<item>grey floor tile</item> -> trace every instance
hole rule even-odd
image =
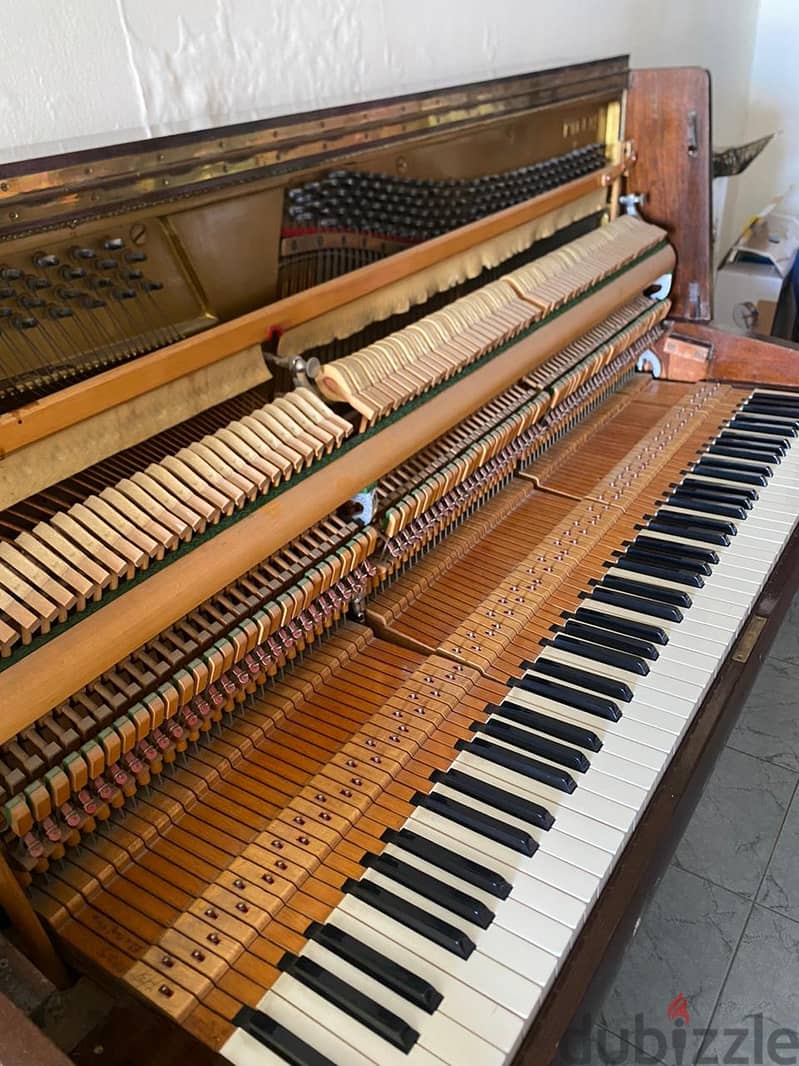
[[[551,1066],[628,1066],[659,1066],[664,1061],[642,1052],[621,1037],[592,1022],[588,1015],[576,1020],[561,1041],[558,1055]]]
[[[750,908],[746,899],[672,865],[658,885],[645,910],[636,934],[625,953],[612,988],[596,1014],[595,1022],[667,1063],[680,1063],[679,1043],[685,1041],[683,1062],[690,1062],[702,1039],[694,1030],[707,1025]],[[668,1019],[668,1007],[681,992],[685,997],[690,1018],[687,1028]]]
[[[795,794],[767,869],[765,877],[758,896],[758,902],[799,921],[799,794]]]
[[[796,691],[799,672],[799,627],[786,627],[792,635],[792,641],[797,645],[794,661],[770,656],[764,665],[728,741],[730,747],[795,771],[799,771],[799,717],[796,713]]]
[[[712,1044],[702,1052],[709,1061],[715,1051],[718,1062],[729,1061],[769,1063],[799,1063],[799,923],[755,905],[711,1023],[719,1032]],[[734,1038],[732,1030],[741,1030],[743,1038],[735,1059],[729,1057],[729,1046]],[[768,1046],[779,1030],[789,1030],[777,1038],[780,1042],[776,1048]]]
[[[777,659],[795,664],[799,669],[799,594],[794,599],[783,620],[769,652],[769,659]]]
[[[730,890],[752,897],[758,889],[799,776],[793,771],[727,748],[721,754],[677,849],[675,862],[681,868],[710,879]]]

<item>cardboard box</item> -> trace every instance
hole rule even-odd
[[[793,265],[799,246],[799,190],[794,188],[753,221],[731,249],[717,275],[714,296],[714,317],[717,321],[766,334],[770,334],[780,294]]]

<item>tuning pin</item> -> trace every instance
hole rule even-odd
[[[69,281],[82,279],[86,277],[86,270],[81,267],[75,267],[66,265],[61,268],[61,277]]]
[[[70,250],[70,255],[77,260],[92,260],[96,258],[96,252],[91,248],[83,246],[73,246]]]
[[[57,255],[42,252],[36,252],[33,257],[33,264],[39,269],[47,269],[58,266],[60,261]]]
[[[105,250],[114,251],[123,249],[125,246],[125,240],[121,237],[108,237],[103,242],[103,247]]]
[[[0,279],[7,281],[18,281],[22,276],[22,271],[18,269],[5,266],[1,266],[0,269]]]
[[[25,282],[28,288],[34,291],[47,288],[51,286],[51,282],[46,278],[34,275],[27,275],[25,278]]]

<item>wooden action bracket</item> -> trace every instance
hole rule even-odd
[[[641,368],[655,370],[658,377],[668,380],[691,382],[710,379],[766,386],[799,387],[799,345],[792,342],[756,336],[707,324],[683,322],[671,322],[654,349],[660,367],[646,366]]]
[[[644,195],[641,212],[645,219],[666,229],[677,254],[677,263],[671,295],[673,318],[707,322],[712,316],[713,266],[712,257],[712,208],[711,187],[712,161],[710,76],[708,71],[693,67],[631,70],[626,109],[625,136],[635,141],[636,167],[627,182],[627,193]]]

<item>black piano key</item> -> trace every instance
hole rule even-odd
[[[766,454],[770,455],[775,453],[782,457],[786,455],[789,447],[782,441],[776,439],[772,440],[758,439],[729,432],[722,432],[717,436],[716,441],[723,444],[733,446],[749,452],[754,457],[762,457]]]
[[[657,603],[650,599],[641,596],[618,592],[599,586],[595,586],[587,600],[605,603],[641,614],[677,623],[683,621],[683,615],[679,608],[666,604]]]
[[[472,885],[501,899],[507,898],[511,892],[512,886],[504,877],[484,865],[462,857],[455,852],[413,831],[404,828],[399,831],[388,829],[383,832],[381,839],[388,843],[392,843],[421,859],[430,863]]]
[[[473,723],[471,728],[474,732],[512,745],[523,752],[541,755],[541,747],[551,743],[499,717],[489,718],[485,723]],[[575,779],[567,771],[524,755],[519,769],[524,775],[565,793],[572,793],[576,787]],[[580,762],[580,769],[583,773],[588,767],[586,757],[577,751],[575,762]],[[543,824],[538,827],[547,829],[551,827],[551,816],[547,810],[547,824]],[[515,813],[509,809],[506,813]]]
[[[735,471],[739,473],[755,475],[768,479],[773,476],[771,468],[766,464],[753,461],[744,462],[731,458],[720,458],[709,450],[699,459],[697,464],[709,468],[711,467],[720,471]]]
[[[594,752],[601,750],[602,744],[600,738],[592,731],[539,711],[524,707],[508,701],[500,705],[488,704],[485,709],[490,713],[530,727],[557,739]]]
[[[728,445],[718,443],[710,446],[707,450],[707,454],[713,456],[723,456],[734,459],[769,463],[775,465],[780,462],[780,457],[775,453],[770,453],[768,458],[764,455],[755,457],[747,450]]]
[[[523,754],[515,749],[491,742],[480,735],[470,741],[460,740],[456,742],[456,748],[460,751],[465,751],[496,765],[513,771],[532,780],[541,781],[540,765],[538,761]]]
[[[401,1018],[320,965],[305,957],[286,954],[280,961],[280,968],[294,977],[334,1006],[363,1025],[395,1047],[408,1054],[418,1040],[418,1033]]]
[[[672,581],[697,588],[704,588],[704,581],[701,574],[678,568],[672,568],[626,555],[618,552],[618,557],[611,563],[604,564],[608,566],[612,565],[632,574],[638,574]]]
[[[644,547],[652,552],[660,552],[666,557],[678,551],[681,556],[712,565],[716,565],[719,561],[719,556],[716,551],[708,547],[666,541],[647,535],[646,531],[642,531],[632,543],[636,547]]]
[[[362,859],[362,864],[371,868],[398,883],[450,911],[455,915],[482,928],[488,928],[494,917],[493,913],[479,900],[395,857],[387,854],[374,855],[368,852]]]
[[[515,796],[499,786],[483,781],[464,771],[452,768],[446,771],[434,770],[429,779],[473,798],[502,812],[543,830],[551,829],[555,819],[543,805],[519,796]],[[556,770],[553,779],[558,780],[569,779],[571,786],[567,791],[573,791],[575,784],[569,775],[543,764],[544,768]]]
[[[645,659],[625,652],[580,640],[575,639],[565,634],[558,634],[550,643],[555,647],[574,654],[620,669],[643,676],[648,676],[650,669]]]
[[[589,625],[573,620],[569,620],[562,626],[562,631],[572,636],[610,648],[629,653],[634,656],[653,661],[659,659],[659,653],[655,645],[648,641],[616,632],[599,625]]]
[[[250,1007],[242,1006],[233,1020],[233,1024],[242,1029],[291,1066],[337,1066],[332,1061],[286,1029],[262,1011]]]
[[[581,605],[571,616],[567,612],[564,617],[573,617],[576,620],[628,636],[646,641],[654,645],[665,646],[668,642],[668,636],[662,628],[635,620],[610,615]]]
[[[683,545],[658,539],[656,548],[649,543],[638,541],[627,543],[622,557],[638,560],[644,560],[666,568],[691,572],[704,576],[712,575],[712,568],[709,563],[693,558],[681,552]]]
[[[632,690],[625,682],[585,669],[578,668],[562,662],[545,658],[540,658],[531,664],[529,668],[533,673],[539,673],[568,683],[595,691],[612,699],[631,703],[633,696]]]
[[[759,402],[749,402],[745,404],[743,410],[748,414],[753,414],[770,415],[774,417],[782,417],[794,420],[795,426],[799,424],[799,407],[795,406],[788,406],[781,404],[774,404]]]
[[[638,581],[633,578],[624,577],[608,574],[602,578],[601,585],[621,591],[670,604],[683,608],[688,609],[692,606],[692,601],[689,595],[684,591],[657,585],[653,583]]]
[[[705,481],[699,481],[688,476],[681,482],[669,487],[681,497],[714,500],[742,508],[748,512],[759,499],[755,490]]]
[[[379,885],[367,880],[357,881],[350,879],[344,884],[344,890],[389,917],[461,958],[468,959],[476,946],[467,934],[453,925],[429,914],[421,908]]]
[[[405,999],[431,1014],[440,1006],[444,998],[429,982],[342,930],[332,923],[321,924],[315,923],[307,931],[306,935]]]
[[[750,486],[766,487],[767,483],[767,478],[761,474],[753,473],[745,473],[720,464],[714,464],[704,460],[693,465],[691,472],[696,476],[718,479]]]
[[[520,679],[511,677],[507,683],[509,687],[519,687],[529,692],[557,702],[571,706],[610,721],[618,721],[621,717],[621,711],[613,701],[607,698],[559,684],[540,675],[529,675]]]
[[[524,750],[543,759],[549,759],[568,770],[573,770],[579,774],[584,774],[588,769],[589,763],[584,754],[575,748],[558,742],[550,737],[540,737],[538,733],[528,732],[524,730],[525,739]],[[486,723],[473,722],[470,728],[475,732],[484,732],[493,737],[505,739],[501,731],[510,726],[505,714],[490,718]],[[568,791],[572,791],[567,778],[552,774],[553,767],[544,762],[538,780],[546,780],[548,785],[557,779],[560,783],[554,788],[564,788]],[[534,759],[529,759],[527,777],[537,777],[539,763]],[[533,724],[528,720],[523,723],[530,728],[534,728]]]
[[[797,431],[788,425],[777,425],[772,422],[758,422],[753,419],[745,418],[733,418],[728,424],[731,430],[743,430],[747,433],[761,433],[771,437],[778,437],[784,440],[797,436]]]
[[[737,535],[737,525],[723,517],[717,517],[709,514],[697,515],[688,514],[681,511],[667,511],[659,510],[656,515],[646,517],[651,521],[655,519],[686,526],[690,526],[710,532],[714,532],[724,534],[729,537]]]
[[[711,491],[715,494],[723,495],[730,500],[734,500],[743,506],[743,500],[747,499],[754,504],[759,498],[759,494],[756,488],[742,484],[722,483],[722,480],[707,479],[699,480],[693,471],[686,471],[679,485],[669,486],[677,488],[684,492],[700,491],[704,493]]]
[[[532,856],[537,849],[537,844],[529,833],[481,811],[474,810],[461,802],[434,791],[428,794],[416,793],[412,802],[509,848],[519,853]]]
[[[679,517],[675,515],[667,517],[651,519],[645,527],[639,526],[635,527],[667,534],[673,536],[683,537],[709,544],[713,544],[722,547],[727,547],[730,543],[729,535],[709,530],[705,527],[693,522],[681,521]]]
[[[716,515],[745,521],[748,515],[745,509],[736,505],[725,503],[697,495],[674,492],[661,502],[673,507],[702,512],[711,515]]]

